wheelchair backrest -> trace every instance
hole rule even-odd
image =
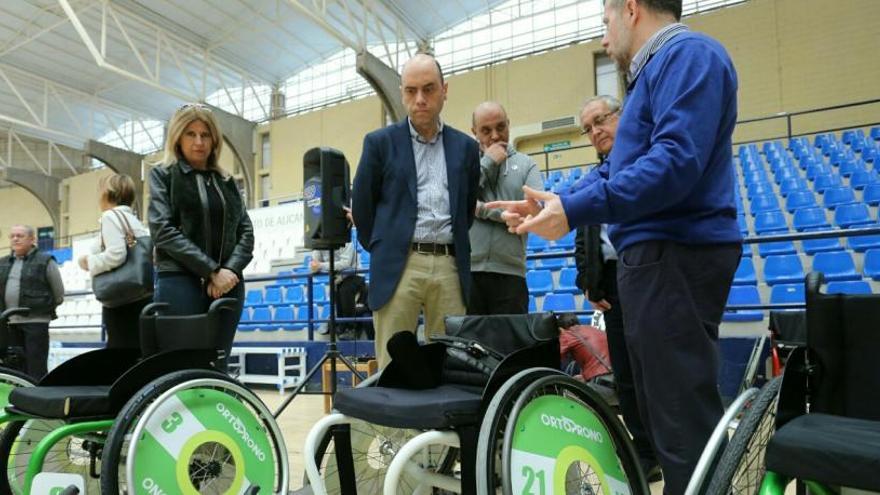
[[[140,340],[142,355],[146,357],[165,351],[186,349],[201,350],[218,350],[224,348],[220,342],[220,316],[222,312],[232,310],[236,301],[232,299],[218,299],[212,304],[207,313],[188,315],[164,315],[163,311],[166,305],[162,303],[154,303],[146,306],[140,315]]]
[[[824,279],[820,272],[809,273],[806,280],[807,322],[807,346],[811,355],[815,357],[817,367],[810,379],[811,411],[880,421],[880,374],[877,370],[877,360],[880,355],[880,295],[823,294],[819,291]]]
[[[474,340],[497,351],[506,356],[514,352],[549,344],[555,344],[558,349],[552,362],[545,363],[544,366],[559,367],[558,339],[559,333],[556,317],[553,313],[532,313],[523,315],[460,316],[450,316],[446,318],[446,331],[447,335],[465,339]]]

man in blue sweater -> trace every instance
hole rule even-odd
[[[505,217],[512,231],[533,233],[556,240],[574,227],[598,223],[610,223],[609,236],[619,254],[618,279],[620,300],[627,309],[625,323],[641,417],[649,426],[663,472],[666,494],[683,494],[698,459],[723,410],[716,383],[719,364],[718,329],[742,246],[736,220],[731,138],[736,119],[737,76],[729,56],[719,43],[680,24],[681,0],[606,0],[603,20],[608,27],[602,45],[628,77],[627,95],[610,159],[587,177],[584,187],[562,198],[551,193],[527,190],[525,200],[486,205],[506,208]]]

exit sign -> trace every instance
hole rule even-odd
[[[544,151],[547,152],[571,148],[571,144],[570,140],[564,140],[566,141],[561,141],[549,143],[544,145]]]

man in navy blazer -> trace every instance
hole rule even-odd
[[[439,65],[431,55],[418,54],[406,63],[401,74],[402,100],[409,116],[402,121],[371,133],[365,136],[361,158],[354,178],[352,210],[360,244],[371,254],[369,304],[374,314],[376,357],[381,368],[389,362],[386,343],[395,332],[416,330],[420,311],[424,310],[425,337],[445,332],[444,316],[465,314],[471,279],[469,229],[474,219],[479,172],[478,144],[471,137],[444,124],[440,118],[448,88]]]

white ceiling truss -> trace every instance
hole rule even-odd
[[[38,171],[46,175],[65,176],[79,173],[83,167],[81,153],[49,139],[38,139],[28,135],[23,135],[10,128],[0,131],[0,169],[15,168]]]

